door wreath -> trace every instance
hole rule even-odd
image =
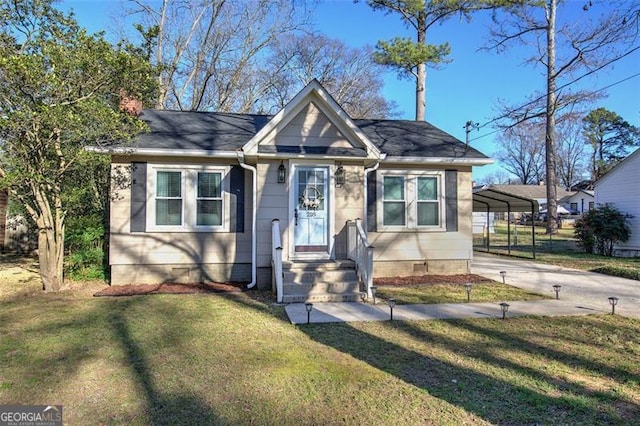
[[[307,186],[300,196],[299,201],[300,206],[308,210],[317,210],[320,206],[323,200],[322,193],[314,186]]]

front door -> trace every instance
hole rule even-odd
[[[294,183],[294,255],[321,255],[327,255],[329,251],[328,241],[329,219],[329,207],[328,186],[329,168],[325,167],[296,166],[295,170]]]

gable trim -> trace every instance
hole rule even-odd
[[[382,156],[382,152],[376,147],[333,98],[326,91],[315,78],[286,105],[253,137],[243,146],[242,150],[247,155],[253,155],[258,153],[258,145],[270,134],[279,127],[283,127],[293,120],[298,113],[309,103],[315,100],[314,104],[342,131],[347,130],[345,137],[350,140],[354,139],[363,144],[366,149],[367,157],[378,159]]]

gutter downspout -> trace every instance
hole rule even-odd
[[[241,167],[252,172],[252,190],[253,194],[252,205],[252,240],[252,278],[251,282],[247,285],[247,289],[253,288],[257,282],[257,235],[256,231],[257,217],[257,171],[256,167],[246,164],[243,151],[239,150],[237,153],[237,157]]]
[[[368,204],[368,174],[378,169],[382,160],[386,159],[386,153],[381,155],[381,157],[376,161],[375,165],[369,168],[365,168],[364,173],[364,204],[363,227],[366,233],[368,227],[368,214],[367,210]]]

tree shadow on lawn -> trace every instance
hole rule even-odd
[[[43,403],[42,398],[52,398],[51,404],[65,403],[67,421],[80,423],[88,421],[103,422],[122,421],[130,423],[174,424],[179,421],[210,423],[229,423],[193,392],[172,393],[154,383],[154,370],[149,363],[150,352],[159,348],[148,345],[147,341],[161,342],[160,347],[170,346],[187,351],[188,341],[175,327],[158,327],[156,336],[134,336],[131,325],[137,321],[130,311],[146,309],[147,298],[137,297],[114,299],[72,300],[72,295],[43,293],[19,300],[0,301],[0,332],[6,337],[0,344],[0,359],[7,359],[0,368],[0,397],[4,403]],[[197,320],[173,304],[164,303],[155,296],[152,311],[165,322],[193,322]],[[105,371],[90,371],[101,376],[96,386],[109,388],[96,390],[90,378],[79,378],[82,389],[68,389],[81,373],[83,365],[98,362],[117,365]],[[86,391],[110,395],[103,401],[95,401],[95,395],[89,397],[91,405],[83,405]],[[26,319],[37,311],[37,319]],[[131,408],[141,402],[143,409]],[[135,324],[138,334],[144,332]],[[118,404],[114,404],[113,397],[118,398]]]
[[[429,323],[392,321],[374,325],[375,335],[347,324],[315,324],[299,326],[300,330],[316,341],[350,355],[422,389],[434,396],[465,409],[492,423],[499,424],[578,424],[610,424],[633,423],[640,411],[638,404],[622,398],[611,391],[594,390],[576,381],[571,383],[501,356],[501,349],[510,349],[512,336],[506,333],[495,337],[487,336],[488,331],[474,325],[476,321],[444,321],[445,327],[460,327],[475,334],[467,347],[457,341],[431,329]],[[396,333],[407,334],[419,341],[411,350],[404,344],[394,343]],[[581,364],[586,363],[588,368],[596,370],[604,366],[587,360],[578,360]],[[547,347],[532,347],[537,356],[546,356]],[[556,352],[553,357],[562,360],[573,355]],[[615,377],[628,372],[606,371]],[[477,367],[471,369],[461,365],[477,363]],[[616,406],[624,417],[619,416],[611,405]],[[506,379],[490,374],[494,370]],[[529,345],[529,341],[520,341],[519,345]],[[482,321],[502,321],[495,318]],[[363,325],[363,329],[370,329],[370,325]],[[388,340],[379,336],[389,336]]]

